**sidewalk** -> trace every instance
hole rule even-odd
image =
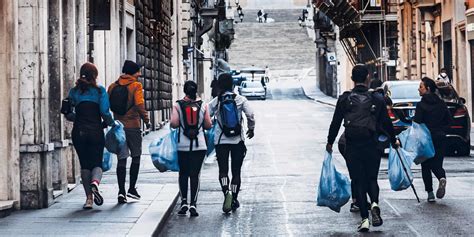
[[[116,184],[116,160],[111,170],[105,173],[100,188],[102,194],[105,200],[102,206],[96,206],[91,210],[83,210],[82,206],[86,200],[82,185],[78,185],[74,190],[60,198],[51,206],[47,209],[14,211],[11,215],[0,220],[0,236],[152,236],[155,231],[161,228],[174,206],[178,196],[177,173],[159,173],[153,166],[148,150],[148,146],[150,142],[163,136],[169,132],[167,126],[144,137],[141,165],[137,188],[142,197],[141,201],[128,200],[129,204],[117,205],[117,196],[118,188]]]
[[[301,85],[304,93],[307,98],[315,101],[320,103],[335,107],[337,102],[337,99],[326,95],[318,88],[316,84],[316,80],[308,79],[304,79],[300,81]]]

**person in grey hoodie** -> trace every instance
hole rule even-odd
[[[240,205],[237,198],[240,190],[241,182],[241,168],[247,150],[244,142],[245,138],[242,125],[243,115],[244,112],[247,119],[248,130],[246,134],[249,139],[253,138],[254,134],[255,122],[254,113],[249,104],[248,100],[244,97],[233,93],[233,80],[231,74],[225,73],[219,76],[218,81],[221,91],[219,96],[213,99],[209,104],[209,110],[211,117],[216,116],[217,123],[214,140],[216,149],[216,153],[219,169],[219,180],[224,196],[223,212],[227,213],[232,210],[235,211]],[[233,131],[229,132],[229,128],[226,125],[226,113],[235,114],[227,109],[235,106],[235,113],[237,114],[238,124]],[[229,166],[229,152],[231,157],[231,165],[232,179],[230,183],[228,174]],[[231,107],[223,107],[228,101]],[[229,192],[229,186],[231,190]]]

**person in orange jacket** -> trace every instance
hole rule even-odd
[[[126,136],[127,148],[118,154],[118,162],[116,170],[119,188],[118,199],[118,203],[127,203],[127,197],[139,200],[140,196],[136,190],[136,186],[140,165],[140,160],[142,152],[142,140],[141,121],[142,119],[148,130],[151,127],[148,113],[145,109],[145,103],[143,93],[143,85],[137,80],[141,75],[140,71],[141,67],[133,61],[125,60],[122,70],[123,73],[117,81],[109,86],[108,91],[111,103],[111,109],[114,114],[115,119],[123,123]],[[130,168],[130,183],[128,193],[125,192],[126,168],[128,156],[132,156],[132,162]]]

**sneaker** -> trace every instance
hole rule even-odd
[[[446,185],[447,181],[446,178],[442,178],[439,180],[439,184],[438,189],[436,195],[436,196],[438,199],[442,199],[445,195],[446,189]]]
[[[368,218],[364,218],[366,219],[363,219],[358,227],[358,232],[367,232],[369,231],[370,223]]]
[[[197,210],[195,206],[190,206],[189,210],[190,214],[191,217],[195,217],[199,216],[199,212],[198,214]]]
[[[225,195],[225,197],[223,205],[223,212],[227,213],[231,211],[232,209],[232,194],[229,192],[228,191]]]
[[[87,198],[85,203],[83,207],[83,209],[88,210],[93,208],[93,201],[92,196],[91,198]]]
[[[181,207],[177,214],[181,216],[182,216],[186,215],[189,208],[188,209],[188,205],[187,203],[183,203],[182,205],[181,203]]]
[[[435,197],[433,192],[428,192],[428,196],[427,201],[430,202],[435,202]]]
[[[235,198],[232,202],[232,211],[236,211],[240,206],[240,204],[238,200],[236,199]]]
[[[381,214],[380,208],[379,208],[378,204],[374,202],[371,207],[372,225],[373,226],[375,227],[380,226],[383,224],[383,221],[380,214]]]
[[[358,207],[357,203],[351,203],[350,208],[350,212],[359,212],[360,210],[359,205]]]
[[[128,190],[127,197],[129,197],[136,200],[140,200],[141,196],[138,193],[136,189],[137,188],[131,188]]]
[[[127,203],[127,199],[125,195],[121,193],[119,193],[118,196],[118,202],[119,204],[123,204]]]
[[[93,182],[89,185],[91,185],[91,190],[93,194],[94,199],[94,203],[99,206],[101,206],[102,205],[104,201],[103,198],[100,193],[98,188],[98,184],[95,182]]]

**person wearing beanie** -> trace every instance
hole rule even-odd
[[[179,177],[178,179],[181,197],[181,206],[178,215],[186,215],[188,210],[192,217],[199,216],[196,206],[199,189],[199,177],[201,168],[206,154],[207,148],[204,132],[204,129],[210,129],[212,125],[207,105],[203,103],[201,99],[197,97],[198,85],[193,81],[189,80],[184,83],[184,92],[186,96],[175,104],[171,117],[170,126],[179,129],[178,150]],[[188,206],[188,180],[190,180],[191,191],[190,200],[190,206]],[[189,124],[190,120],[193,124]]]
[[[138,176],[142,151],[142,140],[141,121],[142,119],[147,129],[151,127],[148,113],[145,109],[145,103],[143,93],[143,85],[137,80],[141,75],[140,71],[141,67],[133,61],[125,60],[122,70],[124,74],[119,77],[117,81],[109,86],[108,91],[110,99],[111,109],[114,114],[114,118],[120,121],[124,126],[128,148],[121,152],[118,156],[118,162],[116,170],[119,188],[118,199],[118,203],[127,203],[127,197],[139,200],[140,196],[136,189],[136,184]],[[130,169],[130,182],[128,191],[126,194],[125,186],[127,158],[132,157]]]

